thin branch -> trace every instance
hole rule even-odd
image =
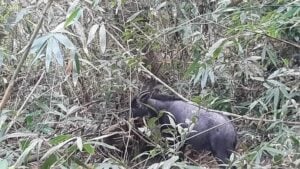
[[[7,129],[5,133],[9,133],[7,132],[9,131],[11,127],[17,119],[21,114],[23,109],[27,103],[30,98],[33,94],[37,87],[40,83],[44,76],[45,72],[45,70],[41,75],[39,79],[33,88],[30,93],[27,97],[25,101],[24,101],[22,105],[18,110],[14,117],[8,125]]]
[[[298,48],[300,49],[300,45],[297,44],[292,42],[281,39],[274,37],[273,37],[269,35],[264,33],[254,32],[254,33],[262,35],[275,40],[285,43]]]
[[[21,58],[18,64],[16,69],[15,70],[7,88],[5,91],[5,93],[0,103],[0,112],[5,106],[5,105],[9,99],[10,96],[15,83],[15,80],[28,55],[32,45],[40,29],[44,19],[44,17],[46,13],[50,7],[53,1],[54,0],[49,0],[46,6],[43,11],[42,15],[31,37],[26,47],[26,49]]]

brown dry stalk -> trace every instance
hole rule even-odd
[[[44,19],[44,17],[46,13],[50,7],[52,3],[55,0],[49,0],[46,6],[43,11],[42,16],[39,21],[27,45],[26,46],[25,51],[21,57],[21,58],[18,64],[16,69],[15,70],[7,88],[5,91],[4,95],[0,103],[0,112],[5,106],[5,105],[8,101],[15,83],[15,80],[28,55],[32,45],[40,29]]]

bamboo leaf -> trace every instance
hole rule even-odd
[[[105,53],[106,47],[106,40],[107,42],[106,37],[106,31],[104,23],[103,22],[99,30],[100,45],[101,52],[104,53]]]
[[[73,10],[72,11],[67,17],[64,27],[67,27],[71,25],[79,19],[79,18],[83,13],[83,9],[79,7],[78,7]]]
[[[214,73],[212,69],[210,69],[209,72],[208,72],[211,83],[214,84],[215,80],[215,77]]]
[[[0,142],[4,141],[4,140],[12,138],[27,137],[37,137],[38,135],[39,134],[31,133],[23,133],[19,132],[19,133],[6,134],[5,136],[1,137],[0,138]]]
[[[139,14],[140,16],[140,12],[141,13],[145,10],[141,10],[137,12],[132,15],[128,18],[126,22],[130,22],[135,19]]]
[[[45,153],[41,159],[42,160],[44,160],[45,159],[51,155],[55,152],[61,149],[63,146],[71,141],[72,141],[76,138],[71,138],[67,140],[51,148]]]
[[[41,167],[41,169],[51,169],[51,166],[57,162],[57,157],[56,156],[52,154],[52,155],[49,156],[44,162]]]
[[[83,147],[84,151],[85,151],[91,155],[93,155],[95,152],[95,148],[90,144],[84,144]]]
[[[207,54],[206,55],[210,57],[218,58],[223,48],[223,46],[225,43],[227,39],[225,38],[221,38],[223,39],[220,39],[210,47]]]
[[[83,147],[83,145],[81,137],[77,137],[76,143],[79,150],[82,151]]]
[[[49,71],[51,60],[52,62],[52,55],[53,57],[52,53],[53,45],[54,41],[53,43],[54,39],[53,38],[49,38],[48,42],[47,40],[46,54],[45,63],[46,67],[46,71]]]
[[[66,35],[60,33],[56,33],[53,35],[56,39],[57,40],[64,45],[64,47],[68,48],[66,49],[75,50],[76,48],[75,46]]]
[[[62,52],[61,51],[58,41],[54,38],[51,39],[53,39],[52,44],[53,42],[52,47],[53,47],[52,50],[53,55],[58,63],[59,65],[63,66],[64,64],[63,65],[64,61],[64,57]]]
[[[33,140],[32,140],[30,144],[23,152],[19,157],[13,166],[14,168],[18,168],[24,161],[25,159],[29,154],[35,147],[37,145],[38,145],[39,142],[43,142],[43,140],[38,138],[37,138]]]
[[[63,142],[71,138],[71,135],[59,135],[53,138],[49,141],[50,143],[50,144],[54,145],[58,145],[58,144]]]
[[[91,43],[91,42],[95,37],[97,31],[99,27],[99,26],[100,25],[96,24],[92,26],[89,32],[87,41],[87,45]]]
[[[202,75],[201,82],[201,87],[202,89],[206,87],[206,85],[208,77],[208,70],[209,69],[205,68]]]
[[[274,103],[274,110],[278,110],[277,109],[279,102],[279,97],[280,95],[279,88],[275,88],[274,91],[274,101],[273,99]]]

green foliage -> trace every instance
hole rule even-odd
[[[8,3],[3,1],[5,0],[1,0],[0,3],[0,24],[6,23],[7,19],[13,14],[13,12],[17,11],[19,8],[19,6],[15,3]]]
[[[248,164],[255,166],[255,167],[259,167],[261,162],[259,161],[265,157],[271,157],[273,165],[281,165],[286,159],[289,155],[290,153],[294,153],[298,151],[299,147],[299,137],[298,135],[296,139],[295,137],[295,133],[289,129],[281,125],[275,125],[279,127],[280,127],[277,135],[271,140],[267,142],[263,142],[257,147],[249,153],[245,159],[250,163]],[[291,167],[296,167],[296,165],[290,163]],[[297,156],[296,154],[295,158],[299,158]]]
[[[68,15],[65,23],[64,26],[67,27],[73,24],[74,24],[74,22],[78,21],[79,17],[82,16],[83,12],[83,9],[79,7],[75,7],[77,8],[73,9],[69,15],[69,17]]]
[[[68,37],[60,33],[48,33],[50,34],[41,37],[35,40],[32,46],[32,53],[36,53],[36,58],[35,60],[41,57],[44,53],[45,51],[45,57],[46,69],[49,70],[50,64],[52,60],[52,57],[54,57],[59,65],[63,66],[63,61],[64,57],[60,47],[60,44],[64,46],[67,49],[71,50],[71,52],[76,49],[75,48],[74,44],[70,41]]]
[[[142,63],[157,76],[177,91],[199,104],[210,108],[261,119],[260,122],[240,119],[235,123],[240,134],[238,151],[231,158],[230,163],[239,167],[258,168],[299,168],[300,137],[298,126],[286,125],[285,121],[300,121],[299,108],[300,89],[299,55],[300,31],[300,2],[295,0],[261,1],[229,1],[225,0],[213,1],[155,1],[147,0],[139,1],[125,0],[103,1],[96,0],[86,1],[75,0],[71,2],[57,0],[43,17],[41,12],[45,2],[12,2],[0,1],[0,95],[2,96],[35,27],[41,17],[45,18],[38,35],[33,44],[28,58],[19,73],[8,104],[0,113],[0,140],[6,144],[0,144],[1,153],[0,168],[19,167],[29,167],[38,155],[43,168],[77,168],[81,167],[102,168],[169,168],[173,167],[184,168],[193,168],[204,165],[202,160],[179,159],[179,151],[187,134],[193,128],[183,128],[170,117],[171,124],[167,126],[158,125],[159,118],[147,118],[145,126],[138,128],[143,137],[152,148],[141,153],[129,139],[136,138],[130,126],[126,137],[122,134],[126,133],[122,127],[107,134],[100,133],[123,119],[122,112],[127,109],[132,95],[154,84],[147,74],[139,68]],[[112,135],[121,133],[123,149],[119,148],[114,137],[107,141]],[[38,85],[37,80],[45,68],[46,75]],[[157,156],[163,157],[155,162]],[[266,119],[274,121],[265,123]],[[215,168],[209,164],[207,168]],[[189,119],[194,123],[196,119]]]
[[[58,159],[57,158],[55,155],[50,155],[44,162],[41,167],[43,169],[50,169],[52,165],[56,163]]]
[[[95,152],[95,148],[90,144],[84,144],[83,147],[84,151],[85,151],[91,155],[93,155]]]
[[[53,145],[58,145],[58,144],[67,140],[71,138],[71,135],[60,135],[58,136],[57,136],[53,138],[48,142]]]

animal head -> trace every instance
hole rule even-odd
[[[155,115],[156,114],[156,110],[149,105],[147,104],[149,97],[150,99],[151,93],[147,91],[148,92],[144,92],[137,96],[135,96],[131,102],[132,117],[138,117],[151,116],[151,117]]]
[[[132,116],[135,117],[141,117],[148,116],[153,117],[158,115],[157,113],[161,110],[173,103],[173,101],[180,100],[182,100],[181,99],[175,96],[164,95],[162,94],[152,93],[148,91],[146,91],[137,96],[135,96],[131,103],[132,112]]]

